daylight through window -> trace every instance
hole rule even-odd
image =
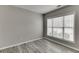
[[[49,36],[58,38],[70,41],[74,41],[74,14],[70,14],[72,15],[68,15],[54,18],[48,19],[47,20],[47,35]]]

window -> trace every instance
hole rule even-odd
[[[47,22],[47,35],[52,36],[52,19],[48,19]]]
[[[59,17],[48,19],[47,20],[47,35],[50,36],[62,39],[70,41],[74,41],[74,14],[70,14],[72,15],[68,15],[60,17]]]
[[[74,15],[66,15],[68,16],[64,16],[64,38],[65,40],[74,41]]]
[[[53,19],[52,23],[53,27],[52,26],[53,34],[53,35],[51,36],[59,38],[63,38],[63,27],[62,29],[63,25],[63,17],[59,17],[57,18],[53,18],[52,21]]]

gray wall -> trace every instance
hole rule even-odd
[[[42,27],[43,29],[42,22],[42,15],[35,13],[32,12],[27,10],[21,9],[16,7],[8,6],[0,6],[0,48],[5,47],[16,44],[31,40],[39,38],[42,38]]]
[[[56,41],[60,42],[69,46],[75,47],[79,49],[79,6],[77,5],[73,6],[67,6],[62,8],[55,11],[50,12],[44,15],[44,22],[43,20],[44,24],[44,29],[43,32],[44,30],[43,35],[45,37],[53,39],[51,40],[56,40]],[[64,15],[71,14],[71,13],[75,13],[75,35],[74,33],[75,37],[75,43],[71,43],[60,39],[60,40],[56,38],[52,37],[48,37],[46,34],[47,30],[46,28],[47,26],[46,25],[47,21],[46,23],[46,18],[55,17]]]

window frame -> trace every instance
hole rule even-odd
[[[54,37],[53,34],[53,28],[56,28],[52,26],[52,36],[46,35],[49,37],[57,38],[58,39],[66,41],[73,43],[75,42],[75,34],[74,36],[75,32],[75,28],[74,30],[75,26],[75,13],[71,13],[73,14],[62,15],[64,16],[57,16],[59,17],[63,17],[63,27],[61,27],[63,29],[63,35],[62,33],[63,37],[63,38]],[[74,20],[73,27],[69,27],[64,27],[64,17],[69,15],[74,15],[74,19],[73,22]],[[74,35],[73,40],[73,41],[68,40],[64,39],[64,34],[65,30],[64,32],[65,28],[70,28],[71,29],[72,28],[73,30],[73,37]],[[56,18],[58,17],[55,17],[51,18],[47,18],[47,20],[50,19]],[[59,27],[57,27],[57,28],[61,28]],[[47,28],[48,28],[48,27],[47,26]],[[47,34],[47,33],[46,32],[46,34]]]

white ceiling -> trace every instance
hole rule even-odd
[[[17,7],[29,10],[34,12],[43,14],[48,12],[51,11],[55,10],[56,9],[61,8],[56,6],[58,5],[15,5],[15,7]],[[62,5],[61,7],[63,7]]]

